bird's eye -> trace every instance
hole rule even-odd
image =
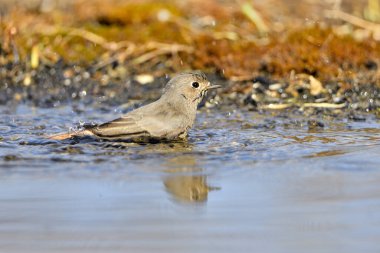
[[[197,88],[199,87],[199,83],[197,82],[193,82],[192,85],[192,87]]]

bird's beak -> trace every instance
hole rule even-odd
[[[209,87],[205,88],[206,92],[207,90],[220,88],[223,86],[219,85],[210,85],[212,86],[207,86]]]

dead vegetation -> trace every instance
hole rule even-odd
[[[41,66],[53,66],[59,62],[69,65],[79,64],[85,68],[89,66],[96,70],[113,71],[112,75],[122,79],[132,75],[148,73],[158,76],[187,69],[201,69],[207,72],[217,72],[226,79],[241,83],[241,87],[260,76],[264,76],[275,82],[285,83],[287,94],[297,98],[300,88],[309,89],[313,97],[325,92],[326,84],[334,82],[339,86],[339,92],[343,92],[358,84],[365,83],[380,87],[380,28],[376,13],[370,6],[374,6],[374,0],[363,1],[362,9],[363,17],[358,17],[341,9],[338,0],[334,5],[315,3],[321,14],[312,21],[298,15],[281,16],[279,10],[269,11],[273,4],[284,5],[281,1],[268,1],[267,5],[248,1],[148,1],[78,1],[64,9],[59,9],[48,12],[19,8],[9,9],[0,19],[0,66],[22,66],[26,73]],[[309,11],[305,6],[299,4],[298,14]],[[240,92],[251,92],[251,90],[242,88]],[[2,72],[1,77],[5,78],[7,73]],[[365,14],[372,19],[365,20]],[[115,74],[115,68],[122,69]],[[349,1],[352,5],[356,5],[355,1]]]

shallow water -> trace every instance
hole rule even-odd
[[[34,108],[26,106],[0,107],[0,178],[0,252],[237,252],[380,252],[380,121],[370,117],[360,122],[330,118],[317,118],[326,126],[313,128],[308,125],[308,119],[302,116],[238,111],[225,111],[217,109],[201,110],[187,143],[159,144],[144,145],[106,142],[58,142],[44,140],[43,135],[65,131],[79,122],[99,122],[116,118],[124,109],[75,104],[51,109]]]

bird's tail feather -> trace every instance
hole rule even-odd
[[[79,137],[90,136],[94,135],[91,131],[87,130],[82,130],[82,131],[70,133],[62,133],[46,137],[49,139],[54,140],[64,140],[69,139],[75,137]]]

